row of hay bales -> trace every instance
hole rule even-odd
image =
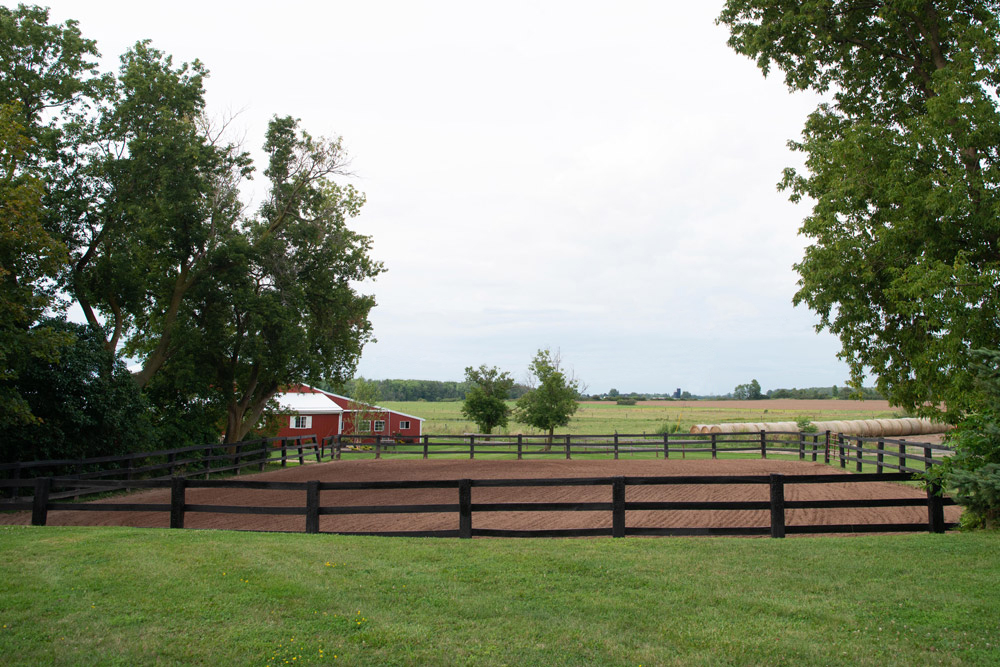
[[[811,423],[820,434],[828,430],[835,434],[853,435],[865,437],[899,437],[943,433],[949,430],[951,426],[921,418],[902,418],[896,419],[833,421],[816,421]],[[767,422],[763,423],[727,423],[711,425],[697,424],[691,427],[690,433],[739,433],[764,431],[773,432],[798,432],[799,428],[796,422]]]

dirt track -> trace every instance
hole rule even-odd
[[[827,474],[839,471],[831,467],[807,462],[768,460],[648,460],[554,461],[382,460],[319,463],[239,478],[266,481],[350,481],[432,479],[462,479],[690,475]],[[611,512],[513,512],[473,514],[474,528],[521,529],[590,528],[611,527]],[[769,526],[768,511],[697,511],[628,511],[626,523],[629,527]],[[768,500],[768,485],[678,485],[674,486],[629,486],[626,491],[626,501],[659,501]],[[449,530],[457,528],[458,513],[444,514],[321,516],[320,531],[345,531]],[[786,509],[786,524],[839,524],[927,522],[927,509],[922,507],[899,508],[823,509]],[[611,502],[611,486],[602,487],[510,488],[472,488],[472,502]],[[926,497],[924,493],[911,487],[887,483],[786,485],[785,500],[852,498],[860,499]],[[445,503],[458,503],[455,489],[427,490],[323,491],[320,500],[322,506]],[[305,492],[202,489],[188,489],[186,499],[187,504],[282,506],[305,506]],[[304,516],[233,515],[188,512],[185,517],[186,528],[243,529],[303,532]],[[107,512],[49,511],[48,525],[115,525],[145,527],[168,527],[168,512]],[[99,502],[169,503],[169,490],[154,490]],[[29,524],[30,513],[0,514],[0,524]],[[945,521],[958,521],[959,507],[945,507]]]

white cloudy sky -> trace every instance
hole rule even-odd
[[[814,333],[815,314],[791,304],[797,277],[792,268],[806,242],[796,234],[807,207],[792,205],[775,187],[783,167],[801,162],[786,147],[818,100],[807,93],[790,94],[776,76],[765,79],[750,61],[727,49],[727,30],[713,24],[722,2],[381,2],[138,2],[61,0],[48,3],[53,21],[77,18],[85,35],[97,40],[109,70],[129,45],[145,37],[180,61],[200,58],[212,72],[207,93],[211,114],[241,111],[236,123],[249,146],[260,146],[267,121],[274,114],[295,115],[313,135],[342,135],[353,160],[354,181],[369,200],[355,227],[375,238],[375,253],[389,271],[368,287],[380,302],[372,317],[378,342],[367,347],[358,373],[373,378],[461,379],[466,365],[495,364],[521,378],[538,348],[560,349],[564,362],[595,393],[609,390],[723,392],[756,377],[764,388],[842,384],[848,371],[834,356],[840,345],[831,335]]]

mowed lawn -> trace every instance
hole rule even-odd
[[[782,400],[749,401],[659,401],[641,402],[633,406],[620,406],[612,402],[581,402],[569,425],[556,431],[565,434],[635,434],[673,432],[687,433],[692,425],[728,422],[774,422],[797,421],[803,418],[815,421],[893,418],[905,416],[899,409],[892,408],[884,401],[820,400]],[[462,416],[462,401],[436,402],[382,402],[384,407],[425,419],[422,432],[433,435],[450,435],[479,432],[476,425]],[[537,434],[542,432],[512,421],[501,433]]]
[[[1000,533],[783,539],[694,538],[543,540],[447,540],[115,528],[1,527],[0,534],[0,652],[4,665],[187,664],[224,665],[348,664],[385,665],[606,665],[831,664],[835,665],[996,664],[1000,657]]]

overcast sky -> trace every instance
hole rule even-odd
[[[353,227],[374,237],[374,254],[389,271],[364,289],[379,301],[372,317],[378,342],[367,346],[358,371],[366,377],[460,380],[467,365],[494,364],[523,379],[536,349],[560,349],[564,364],[595,393],[609,390],[725,393],[755,377],[764,388],[843,384],[848,374],[834,336],[814,333],[815,314],[791,303],[805,240],[796,233],[809,206],[792,204],[775,187],[783,168],[802,162],[786,148],[819,100],[811,94],[787,92],[778,75],[765,79],[752,62],[726,47],[727,31],[713,23],[722,2],[308,2],[70,1],[48,2],[53,22],[76,18],[85,36],[98,40],[105,70],[116,69],[121,52],[143,38],[181,62],[198,58],[207,65],[209,113],[218,116],[240,112],[234,124],[256,150],[271,115],[294,115],[312,135],[343,136],[356,175],[352,180],[369,200]]]

